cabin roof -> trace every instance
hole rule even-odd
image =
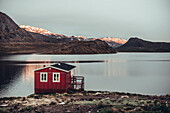
[[[76,66],[71,65],[64,63],[58,63],[56,64],[55,64],[45,67],[34,70],[35,71],[36,71],[47,68],[51,67],[56,69],[61,70],[67,72],[71,71],[72,69],[76,67]]]
[[[58,63],[50,66],[53,66],[51,67],[59,68],[63,70],[69,71],[76,67],[76,66],[71,65],[64,63]]]

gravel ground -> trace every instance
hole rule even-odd
[[[53,94],[34,94],[24,97],[16,97],[0,98],[0,113],[18,113],[22,112],[27,113],[48,113],[46,112],[53,113],[97,113],[97,112],[101,113],[130,112],[135,112],[133,113],[140,112],[151,112],[166,113],[170,112],[170,95],[157,96],[143,95],[138,94],[122,93],[117,92],[97,91],[86,91],[78,92],[74,91],[76,92],[70,92],[62,94],[57,93]]]

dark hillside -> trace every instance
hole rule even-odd
[[[147,41],[137,38],[130,38],[128,41],[128,42],[121,46],[115,49],[119,52],[170,52],[170,43],[162,42],[155,42]]]

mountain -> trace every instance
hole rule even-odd
[[[29,30],[29,26],[21,26],[19,27],[10,17],[5,14],[1,12],[0,13],[0,53],[39,53],[58,54],[102,54],[111,53],[115,53],[117,52],[106,43],[107,42],[97,40],[89,41],[79,41],[78,38],[72,38],[62,35],[58,34],[54,34],[43,29],[37,29],[32,27]]]
[[[51,35],[52,36],[56,36],[56,38],[69,38],[67,36],[59,34],[56,34],[44,29],[36,27],[25,25],[19,25],[19,27],[26,30],[27,31],[37,33],[48,36]]]
[[[33,36],[26,31],[22,29],[10,18],[5,14],[1,12],[0,13],[0,40],[1,42],[16,41],[28,41],[33,40]]]
[[[114,48],[119,52],[170,52],[170,43],[162,42],[153,42],[144,40],[137,38],[130,38],[125,44],[117,48]]]
[[[63,47],[59,52],[59,53],[68,54],[66,53],[77,54],[104,54],[115,53],[116,51],[112,48],[108,46],[108,44],[103,41],[99,40],[89,41],[78,41],[77,40],[69,42],[69,44],[63,46]],[[55,51],[58,52],[58,51],[59,50]]]
[[[108,42],[108,45],[114,48],[119,47],[127,42],[127,40],[123,39],[116,38],[112,37],[107,37],[103,38],[92,38],[92,40],[100,39],[101,40],[106,42],[107,44]]]
[[[26,25],[20,25],[20,28],[22,28],[26,30],[27,31],[31,32],[38,33],[48,36],[52,36],[56,38],[70,38],[72,40],[87,41],[93,41],[97,39],[104,41],[110,46],[114,48],[118,47],[126,43],[128,41],[124,39],[115,38],[113,37],[97,38],[88,38],[81,36],[71,36],[69,37],[64,35],[58,34],[53,33],[47,30],[37,27],[30,26]]]
[[[49,38],[46,36],[40,34],[29,32],[19,27],[10,17],[5,14],[1,12],[0,13],[0,42],[40,42],[38,41],[43,42],[49,42],[50,40],[54,40],[50,38]]]

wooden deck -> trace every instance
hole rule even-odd
[[[82,76],[72,76],[71,81],[72,90],[84,90],[84,77]]]

